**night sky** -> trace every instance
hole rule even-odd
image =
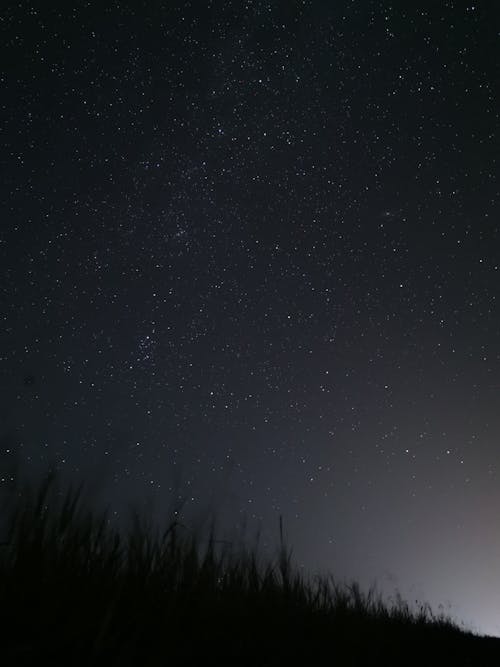
[[[334,575],[432,602],[481,631],[500,635],[500,268],[498,153],[500,57],[497,1],[385,2],[380,0],[226,1],[5,3],[0,12],[1,89],[0,100],[0,366],[2,483],[7,485],[14,458],[28,475],[55,467],[67,478],[84,478],[94,498],[112,506],[118,520],[132,503],[151,498],[158,517],[177,495],[186,498],[185,514],[218,516],[221,533],[230,537],[262,528],[262,549],[274,547],[281,514],[296,563],[307,572],[331,571]]]

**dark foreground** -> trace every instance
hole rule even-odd
[[[11,512],[7,544],[1,546],[0,573],[0,623],[2,664],[22,667],[28,665],[79,666],[104,665],[110,667],[178,665],[259,666],[372,665],[469,666],[500,665],[500,639],[478,637],[463,631],[443,616],[436,616],[425,606],[413,614],[402,600],[390,608],[374,593],[363,594],[356,586],[339,586],[330,578],[307,580],[293,569],[284,543],[274,563],[260,563],[256,551],[235,554],[214,539],[213,533],[196,537],[174,520],[160,536],[137,521],[126,537],[111,530],[105,517],[98,517],[83,508],[79,491],[61,494],[52,476],[35,492],[25,489],[17,497]]]

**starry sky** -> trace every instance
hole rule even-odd
[[[1,79],[0,126],[0,461],[3,485],[8,483],[14,457],[23,470],[37,475],[48,467],[85,479],[94,497],[112,505],[118,518],[129,504],[149,497],[157,517],[179,495],[194,518],[214,512],[225,535],[261,528],[263,549],[273,547],[281,514],[296,563],[309,572],[325,571],[438,604],[478,630],[500,635],[500,313],[498,300],[500,271],[498,152],[499,13],[496,1],[388,2],[380,0],[241,0],[32,3],[3,3],[0,18]]]

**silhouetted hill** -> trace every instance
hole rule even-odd
[[[500,639],[477,637],[458,628],[445,616],[435,616],[425,604],[414,613],[402,599],[390,608],[374,592],[364,593],[355,585],[339,587],[332,578],[306,579],[294,570],[284,541],[274,562],[262,562],[256,550],[236,553],[216,540],[212,530],[207,536],[195,535],[173,519],[162,534],[137,519],[126,536],[113,530],[106,518],[88,511],[81,502],[81,490],[61,491],[54,477],[49,475],[38,489],[23,488],[8,518],[8,543],[1,547],[0,574],[0,618],[3,664],[21,666],[34,665],[75,666],[104,665],[108,667],[179,665],[257,666],[374,665],[468,665],[476,667],[500,664]]]

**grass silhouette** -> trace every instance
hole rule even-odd
[[[356,584],[338,585],[332,577],[307,578],[294,568],[280,521],[280,546],[276,559],[263,562],[256,548],[235,550],[228,544],[217,540],[213,526],[204,537],[186,529],[175,515],[161,531],[136,515],[127,533],[112,528],[106,516],[84,507],[82,487],[62,489],[56,476],[50,473],[38,487],[25,485],[9,513],[7,541],[0,548],[0,602],[1,654],[5,665],[123,666],[134,665],[229,665],[233,666],[318,665],[486,665],[500,662],[500,640],[477,637],[462,630],[443,615],[436,616],[425,603],[415,612],[400,597],[390,606],[374,591],[363,592]]]

